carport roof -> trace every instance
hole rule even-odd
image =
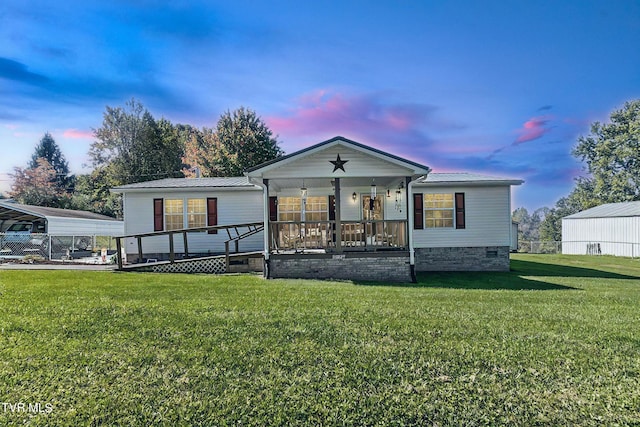
[[[47,218],[51,217],[64,218],[88,219],[95,220],[105,220],[118,221],[114,218],[86,211],[72,210],[38,206],[20,204],[4,201],[0,201],[0,220],[34,220],[40,218]]]

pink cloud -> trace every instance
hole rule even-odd
[[[429,106],[413,105],[385,105],[380,98],[375,95],[353,96],[321,90],[304,95],[297,100],[297,107],[288,113],[280,116],[273,116],[265,119],[268,125],[277,133],[300,136],[325,130],[341,131],[346,132],[368,130],[384,130],[407,131],[423,124],[434,108]]]
[[[361,95],[348,94],[324,89],[320,89],[313,92],[305,94],[293,102],[295,107],[279,115],[266,117],[265,121],[272,131],[285,140],[284,147],[287,151],[299,149],[312,143],[338,135],[353,139],[399,155],[415,154],[417,148],[432,147],[433,141],[428,132],[447,131],[460,128],[460,126],[436,117],[437,108],[428,104],[402,103],[389,102],[385,94],[377,93]]]
[[[525,122],[522,127],[518,131],[519,135],[514,143],[516,145],[535,140],[540,138],[549,132],[550,132],[551,128],[546,126],[552,117],[549,116],[537,116],[539,117],[534,117]]]
[[[93,132],[91,131],[86,131],[75,129],[68,129],[63,132],[63,136],[67,138],[78,139],[90,139],[94,137]]]

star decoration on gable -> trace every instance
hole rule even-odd
[[[344,172],[346,172],[344,168],[344,165],[350,160],[341,160],[339,153],[335,161],[328,161],[334,165],[334,167],[333,172],[338,171],[336,170],[340,169]]]

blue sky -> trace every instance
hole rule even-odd
[[[64,1],[5,0],[0,5],[0,139],[3,150],[0,160],[0,187],[5,189],[14,166],[25,167],[43,133],[51,132],[76,173],[84,172],[93,129],[100,127],[105,106],[121,106],[134,96],[157,117],[163,116],[174,122],[213,127],[221,113],[243,106],[254,109],[276,134],[287,154],[338,134],[433,167],[435,172],[468,171],[525,179],[525,184],[515,190],[513,205],[531,208],[550,206],[569,192],[582,166],[569,154],[579,136],[588,134],[591,121],[606,121],[611,111],[640,96],[640,4],[637,0],[521,1],[233,1],[173,1],[164,3],[150,0]]]

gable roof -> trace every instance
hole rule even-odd
[[[325,149],[338,144],[348,146],[358,151],[370,154],[375,157],[384,159],[391,162],[414,170],[416,175],[427,174],[432,170],[427,166],[391,154],[340,136],[337,136],[330,139],[295,152],[272,160],[253,167],[246,170],[245,174],[249,176],[257,176],[264,172],[274,169],[308,155]]]
[[[117,219],[107,216],[91,212],[85,211],[47,207],[19,204],[11,202],[6,202],[0,201],[0,220],[12,219],[25,220],[33,220],[39,218],[55,217],[60,218],[68,218],[83,219],[98,220],[119,221]]]
[[[133,190],[160,189],[189,189],[200,188],[204,189],[217,188],[235,188],[258,189],[261,188],[249,182],[247,177],[218,177],[196,178],[169,178],[151,181],[142,182],[125,185],[112,188],[111,191],[115,193],[122,193]]]
[[[431,173],[425,177],[418,179],[414,185],[458,185],[462,184],[467,185],[519,185],[523,183],[523,180],[509,178],[497,177],[472,173],[466,173]]]
[[[640,216],[640,201],[636,201],[632,202],[626,202],[605,204],[588,209],[565,217],[563,219],[599,218],[628,217]]]

